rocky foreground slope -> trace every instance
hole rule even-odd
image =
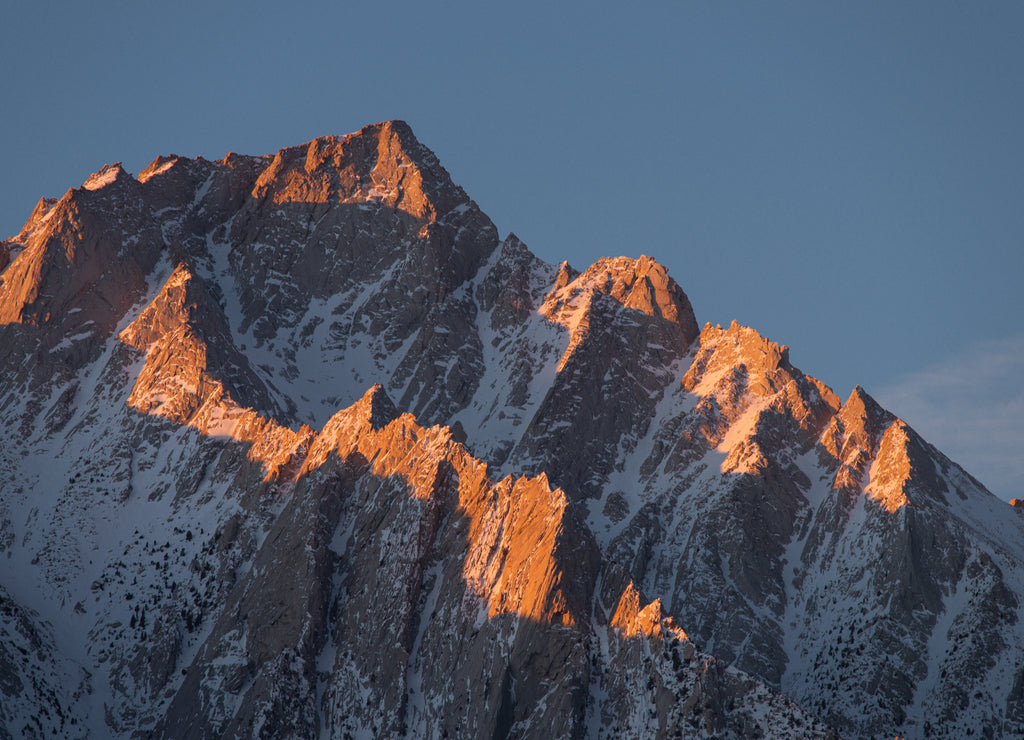
[[[541,262],[513,234],[502,240],[494,226],[402,122],[388,122],[258,158],[231,154],[217,162],[161,156],[136,178],[112,164],[58,200],[42,200],[19,235],[0,245],[0,585],[0,736],[73,737],[829,737],[998,737],[1024,733],[1024,518],[857,388],[845,400],[789,363],[788,350],[743,326],[699,328],[686,294],[648,257],[603,259],[582,272]]]

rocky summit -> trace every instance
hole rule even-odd
[[[651,257],[603,259],[583,270],[542,262],[513,234],[504,237],[404,123],[395,120],[262,156],[160,157],[136,177],[111,164],[59,199],[42,199],[19,234],[0,247],[0,738],[286,738],[1009,737],[1024,734],[1024,511],[998,499],[858,386],[845,399],[791,364],[788,349],[741,325],[700,327],[684,290]]]

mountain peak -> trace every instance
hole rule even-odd
[[[120,162],[110,164],[104,165],[101,169],[87,178],[82,187],[86,190],[92,191],[101,189],[120,180],[133,178],[123,168]]]
[[[371,428],[378,431],[392,421],[399,417],[400,413],[386,392],[382,384],[378,383],[369,388],[353,408],[356,414],[370,424]]]
[[[562,323],[575,325],[576,321],[571,315],[576,307],[578,295],[605,294],[627,308],[636,310],[656,319],[663,319],[677,325],[682,331],[685,346],[698,336],[697,324],[689,299],[677,283],[669,277],[665,268],[646,255],[636,259],[627,257],[601,258],[581,274],[577,273],[565,262],[561,263],[553,287],[545,300],[544,313]]]
[[[388,121],[368,126],[344,137],[332,136],[319,137],[304,145],[282,149],[258,179],[253,191],[254,197],[276,204],[289,202],[326,203],[359,203],[376,204],[407,213],[424,222],[432,222],[469,200],[462,188],[455,185],[434,154],[417,140],[408,124],[402,121]]]
[[[166,171],[172,167],[180,158],[174,154],[157,156],[139,175],[137,179],[140,183],[144,183],[153,177]]]
[[[856,417],[861,419],[877,431],[878,426],[892,422],[892,416],[875,401],[858,383],[851,392],[840,413],[844,421]]]
[[[704,394],[721,381],[722,373],[740,370],[746,375],[770,375],[780,371],[789,372],[792,368],[789,361],[789,348],[768,339],[754,329],[739,324],[734,320],[729,327],[724,329],[719,325],[705,324],[699,336],[700,352],[683,380],[685,389]]]
[[[48,198],[44,197],[39,199],[29,218],[16,238],[19,241],[24,241],[32,231],[34,231],[52,211],[54,207],[60,200],[56,198]]]

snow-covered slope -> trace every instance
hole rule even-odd
[[[649,257],[604,259],[582,272],[541,262],[513,234],[501,241],[496,229],[403,122],[388,122],[262,157],[229,155],[219,162],[160,157],[137,178],[111,164],[59,200],[42,200],[23,230],[0,249],[0,519],[0,734],[78,737],[130,736],[459,737],[826,736],[835,727],[843,736],[1011,734],[1024,730],[1023,518],[857,388],[846,402],[789,363],[788,350],[741,326],[699,328],[683,290]]]

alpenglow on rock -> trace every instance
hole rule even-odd
[[[583,271],[537,259],[519,239],[496,228],[403,122],[386,122],[261,157],[230,154],[218,162],[161,156],[136,177],[111,164],[59,199],[42,199],[19,235],[0,243],[0,699],[0,737],[282,737],[491,738],[1009,736],[1024,733],[1024,514],[999,500],[858,387],[845,400],[791,364],[788,350],[744,326],[700,328],[684,291],[651,257],[603,259]]]

